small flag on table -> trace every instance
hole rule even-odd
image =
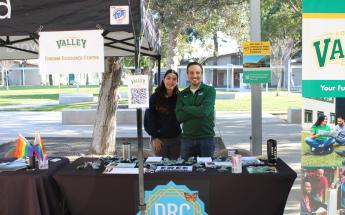
[[[48,160],[48,158],[44,145],[44,143],[39,132],[36,132],[35,135],[34,145],[35,151],[41,161],[44,160]]]
[[[19,133],[16,145],[15,156],[15,157],[19,158],[28,157],[32,157],[34,152],[33,153],[33,148],[29,141],[23,136],[20,134]]]

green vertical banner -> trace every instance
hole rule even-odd
[[[344,53],[345,43],[345,1],[329,0],[303,0],[303,11],[302,54],[303,63],[302,74],[302,93],[304,97],[345,97],[345,57]]]
[[[337,114],[334,101],[334,97],[345,97],[345,57],[344,53],[345,47],[345,1],[333,0],[303,0],[302,5],[303,9],[302,30],[302,59],[303,63],[302,72],[302,93],[303,97],[302,104],[302,116],[304,116],[302,123],[303,128],[301,142],[302,183],[301,214],[342,214],[345,210],[345,169],[343,164],[345,157],[345,145],[339,142],[339,130],[334,124],[338,120],[335,118]],[[341,126],[340,122],[337,126]]]
[[[270,58],[270,42],[252,42],[245,41],[243,44],[243,83],[267,83],[271,81]]]

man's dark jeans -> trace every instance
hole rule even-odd
[[[213,137],[207,138],[187,138],[183,137],[181,141],[180,154],[182,158],[186,160],[187,159],[192,156],[207,157],[213,157],[214,152],[215,150],[214,139]]]

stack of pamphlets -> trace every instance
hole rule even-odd
[[[9,162],[4,162],[0,163],[0,171],[14,171],[27,168],[27,165],[25,160],[23,159],[19,159]]]
[[[103,174],[138,174],[138,168],[134,168],[136,167],[136,163],[121,163],[113,164],[115,163],[112,163],[108,164],[103,172]]]
[[[158,163],[162,161],[162,157],[157,157],[149,156],[146,160],[145,162],[148,163]]]
[[[157,172],[192,172],[193,168],[193,166],[158,166],[156,170],[154,171]]]
[[[248,173],[276,173],[278,172],[276,168],[277,167],[271,166],[248,166],[247,169]]]

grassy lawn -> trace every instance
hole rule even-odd
[[[334,151],[330,154],[326,155],[311,155],[310,152],[310,147],[305,143],[304,139],[309,136],[309,131],[303,131],[301,137],[302,147],[302,156],[301,161],[302,167],[313,167],[326,166],[328,167],[333,166],[331,167],[337,166],[341,167],[342,166],[342,162],[345,158],[338,155]],[[334,150],[341,150],[345,150],[345,146],[338,146],[335,144]]]
[[[72,93],[77,93],[77,86],[60,86],[62,87],[56,86],[13,86],[8,90],[4,87],[0,87],[0,106],[10,105],[27,104],[40,103],[54,101],[58,101],[59,94]],[[79,93],[89,93],[95,96],[99,96],[99,86],[80,86]],[[127,91],[127,86],[121,86],[119,91]]]
[[[301,94],[293,93],[288,94],[282,92],[280,96],[276,96],[274,92],[262,92],[262,107],[263,111],[268,112],[287,112],[288,108],[301,108]],[[216,111],[251,111],[251,97],[249,94],[248,96],[244,96],[237,99],[229,100],[221,99],[223,100],[216,100]]]
[[[24,87],[19,86],[17,87],[10,87],[10,91],[3,87],[0,87],[0,106],[10,105],[42,103],[44,102],[57,101],[60,93],[77,93],[76,86],[46,86]],[[283,93],[279,96],[275,96],[275,92],[262,93],[263,102],[262,100],[263,111],[270,112],[285,112],[286,114],[288,108],[301,108],[301,94],[291,93],[288,96],[287,93]],[[216,100],[216,111],[251,111],[251,95],[247,95],[236,99],[222,99]],[[8,109],[8,111],[59,111],[65,108],[72,108],[77,109],[90,108],[93,103],[91,102],[87,102],[83,103],[44,106],[38,107],[28,107],[24,108]],[[95,96],[99,96],[99,86],[80,86],[79,93],[89,93]],[[223,90],[217,90],[217,93],[221,94],[228,93],[232,93],[234,92]],[[120,86],[120,92],[127,92],[127,86]],[[122,105],[127,102],[126,100],[119,100]]]

